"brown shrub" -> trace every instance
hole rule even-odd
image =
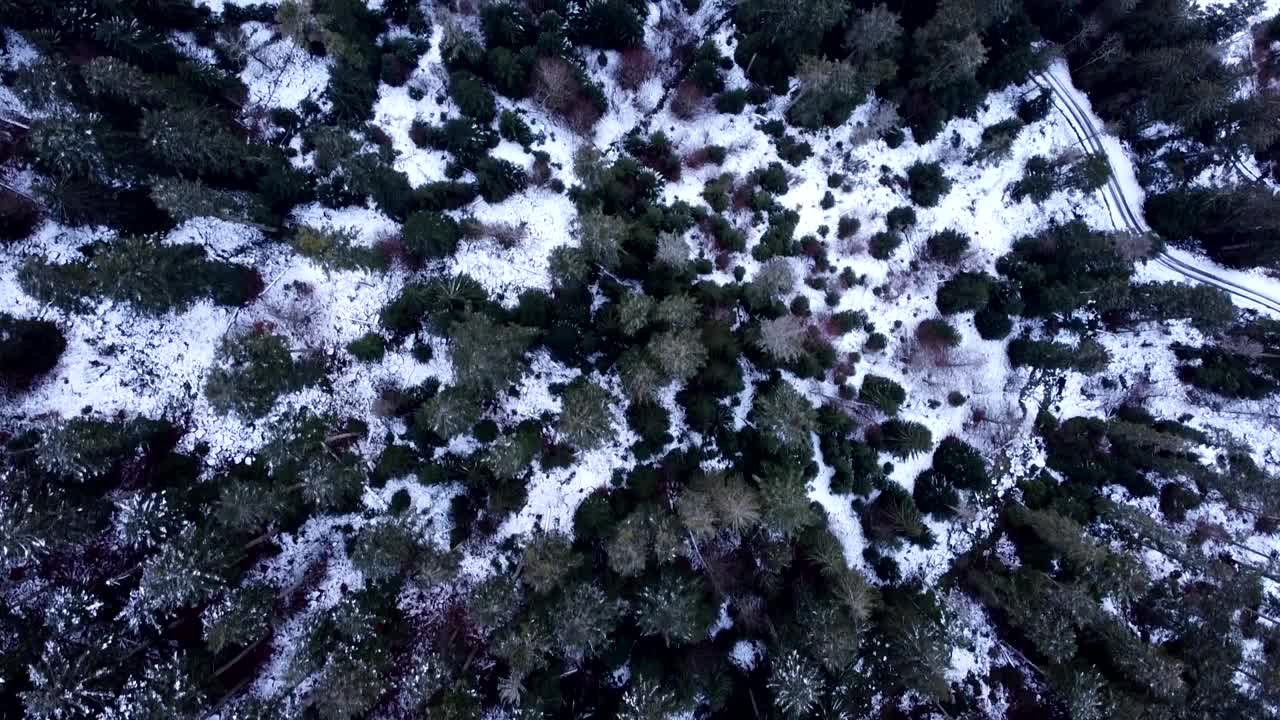
[[[687,120],[696,116],[702,109],[706,101],[705,92],[695,84],[689,81],[684,81],[675,89],[671,104],[672,113],[679,118]]]
[[[615,78],[620,86],[629,90],[636,90],[655,74],[657,67],[657,60],[653,53],[646,48],[632,48],[622,52],[621,57],[616,69]]]

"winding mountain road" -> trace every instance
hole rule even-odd
[[[1102,154],[1106,158],[1111,171],[1107,184],[1100,192],[1117,228],[1140,234],[1154,233],[1132,206],[1123,187],[1117,179],[1115,161],[1112,153],[1099,139],[1101,134],[1090,116],[1079,104],[1060,79],[1050,70],[1032,78],[1038,85],[1051,93],[1055,107],[1063,116],[1082,147],[1089,152]],[[1230,280],[1218,272],[1190,264],[1162,250],[1151,259],[1166,268],[1193,281],[1215,286],[1239,300],[1280,315],[1280,299]],[[1120,217],[1120,223],[1116,223],[1115,217]]]

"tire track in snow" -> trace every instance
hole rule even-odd
[[[1050,92],[1056,108],[1062,114],[1081,145],[1091,152],[1100,153],[1106,158],[1111,172],[1104,190],[1100,192],[1116,227],[1114,207],[1127,230],[1141,234],[1155,234],[1131,207],[1116,177],[1110,154],[1098,139],[1100,133],[1088,116],[1052,73],[1044,72],[1033,78],[1038,86]],[[1227,293],[1280,315],[1280,301],[1209,271],[1191,265],[1162,251],[1152,258],[1162,266],[1193,281],[1217,287]]]

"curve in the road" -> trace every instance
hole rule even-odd
[[[1110,211],[1112,204],[1118,210],[1126,229],[1138,233],[1152,233],[1150,229],[1133,210],[1115,176],[1115,169],[1105,148],[1097,138],[1098,131],[1088,116],[1052,74],[1047,72],[1033,78],[1037,85],[1051,93],[1055,106],[1063,116],[1082,146],[1106,157],[1111,173],[1102,196]],[[1211,272],[1188,264],[1162,251],[1154,259],[1163,266],[1193,281],[1214,286],[1232,295],[1280,314],[1280,301]]]

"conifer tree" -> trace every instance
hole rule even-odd
[[[563,404],[557,427],[558,432],[572,444],[581,450],[592,450],[614,435],[610,406],[611,397],[607,391],[597,383],[580,378],[566,388],[562,397]]]
[[[773,658],[767,686],[772,695],[774,706],[782,716],[789,718],[800,718],[805,717],[818,706],[824,690],[825,683],[820,669],[808,658],[797,650],[791,650]]]
[[[817,413],[807,399],[796,390],[790,383],[783,381],[761,394],[757,400],[753,412],[755,425],[767,442],[780,449],[802,452],[811,447],[810,434],[815,428]]]

